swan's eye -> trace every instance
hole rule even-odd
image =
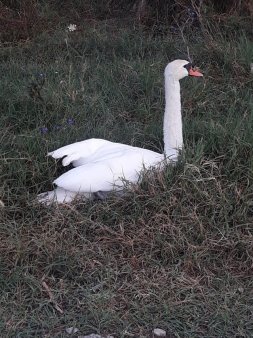
[[[188,69],[186,70],[188,71],[192,68],[193,68],[195,67],[191,64],[193,63],[189,63],[185,65],[184,64],[184,68]]]

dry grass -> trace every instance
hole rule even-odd
[[[220,31],[214,24],[205,26],[206,31],[197,30],[195,35],[185,32],[168,32],[162,37],[135,27],[121,27],[119,31],[103,23],[98,23],[90,29],[85,25],[78,25],[78,31],[70,34],[65,31],[68,22],[23,44],[2,47],[0,51],[1,65],[4,70],[0,85],[1,114],[0,129],[1,150],[0,263],[0,319],[1,337],[67,337],[66,327],[78,327],[81,335],[94,332],[122,337],[150,337],[153,327],[161,327],[167,330],[167,338],[182,337],[235,337],[240,338],[251,337],[253,332],[252,311],[253,222],[252,81],[248,66],[252,60],[252,40],[241,20],[235,22],[240,29],[233,31],[234,23],[224,22]],[[167,61],[177,57],[185,57],[187,40],[192,56],[205,73],[204,82],[186,80],[182,83],[184,132],[186,151],[178,165],[159,174],[150,172],[141,185],[126,195],[119,198],[111,195],[105,202],[79,203],[64,207],[44,208],[33,202],[37,193],[49,189],[53,178],[58,175],[58,166],[44,157],[47,151],[64,144],[94,136],[160,150],[162,142],[163,83],[162,72]],[[70,117],[75,123],[68,124]]]
[[[95,331],[122,336],[147,337],[154,326],[161,326],[171,333],[171,337],[228,337],[233,336],[250,337],[252,331],[250,294],[252,287],[252,223],[252,185],[228,181],[224,176],[219,163],[214,161],[203,161],[198,165],[189,165],[167,172],[167,180],[163,175],[149,177],[148,182],[131,194],[119,200],[112,198],[103,203],[71,205],[65,208],[54,208],[50,210],[13,207],[4,212],[5,231],[1,240],[2,283],[5,293],[3,298],[8,306],[2,309],[6,336],[12,332],[24,332],[28,335],[64,336],[64,328],[74,325],[84,332]],[[45,289],[44,282],[52,292],[52,297]]]

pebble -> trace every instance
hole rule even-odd
[[[162,329],[158,328],[157,328],[153,330],[153,334],[158,337],[166,337],[166,331]]]
[[[77,328],[73,327],[68,327],[70,328],[66,328],[66,332],[69,334],[73,334],[79,331]]]
[[[102,336],[97,334],[89,334],[91,335],[79,336],[77,337],[80,338],[115,338],[113,336],[109,335],[105,337]]]

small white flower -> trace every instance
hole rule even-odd
[[[77,28],[78,27],[74,24],[70,24],[67,28],[70,32],[72,32],[76,30]]]

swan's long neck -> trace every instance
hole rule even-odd
[[[181,109],[180,86],[179,81],[168,75],[165,79],[165,98],[166,102],[165,106],[164,123],[164,152],[167,157],[172,153],[178,154],[178,150],[183,148],[182,122]]]

